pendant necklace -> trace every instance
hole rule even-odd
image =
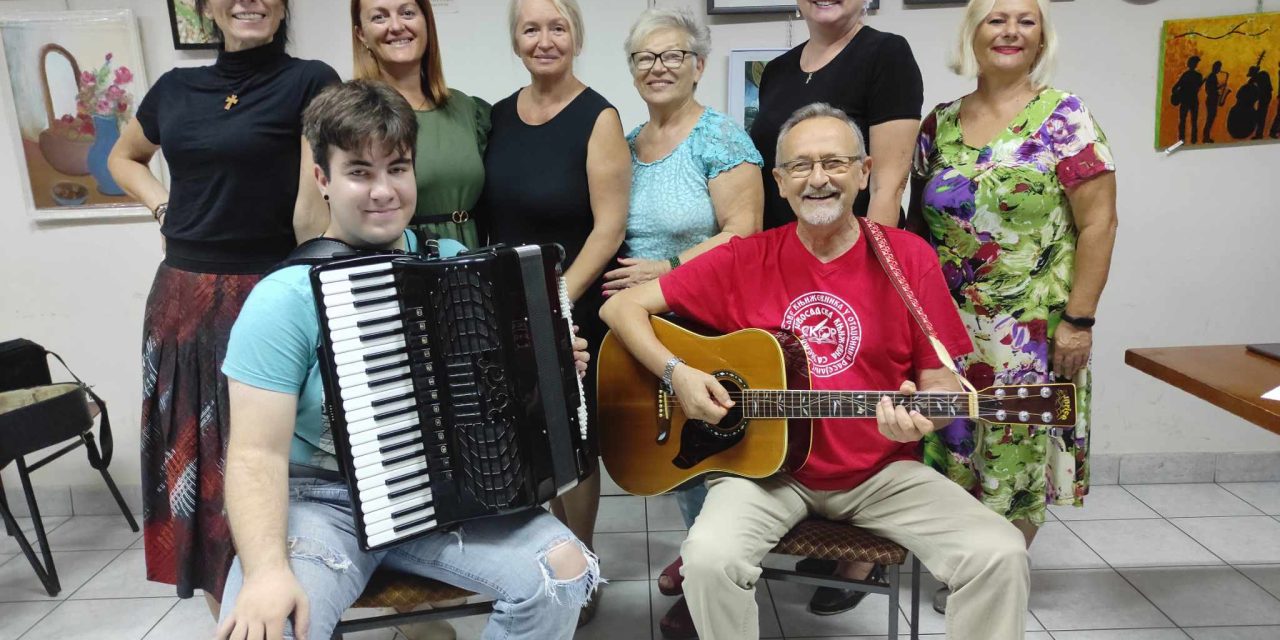
[[[808,72],[805,84],[808,85],[812,79],[813,75],[814,75],[813,72]]]
[[[240,95],[248,86],[249,82],[254,78],[252,74],[240,84],[239,89],[228,85],[228,94],[224,101],[224,111],[230,111],[235,106],[240,103]]]

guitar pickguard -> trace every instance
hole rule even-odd
[[[738,444],[743,438],[745,434],[745,428],[728,435],[713,434],[715,428],[702,421],[694,420],[686,420],[682,428],[680,451],[672,461],[673,465],[681,469],[690,469],[709,457],[724,451]]]

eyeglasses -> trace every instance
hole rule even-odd
[[[659,60],[666,69],[673,70],[680,68],[688,55],[698,55],[694,52],[686,50],[669,50],[659,53],[655,53],[647,51],[640,51],[630,54],[631,62],[637,70],[646,71],[652,69]]]
[[[805,159],[796,160],[778,165],[778,167],[784,171],[792,178],[803,178],[811,175],[815,165],[820,165],[825,173],[829,175],[839,175],[847,173],[854,165],[862,162],[864,156],[851,156],[828,156],[816,161]]]

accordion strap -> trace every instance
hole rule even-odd
[[[910,286],[888,240],[879,224],[858,217],[857,219],[868,239],[874,255],[917,324],[926,335],[937,356],[942,362],[959,380],[962,387],[967,391],[976,393],[975,387],[957,370],[953,359],[939,338],[933,326]]]

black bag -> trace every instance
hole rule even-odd
[[[0,417],[0,425],[5,431],[0,437],[11,444],[5,448],[26,450],[23,455],[88,431],[92,426],[92,419],[82,396],[69,387],[79,387],[97,406],[101,416],[99,432],[100,455],[91,447],[87,448],[90,466],[101,471],[107,468],[113,455],[113,441],[107,407],[104,401],[72,372],[60,356],[29,340],[19,338],[0,343],[0,389],[9,405]],[[57,359],[75,380],[75,384],[53,385],[47,359],[50,355]],[[5,459],[0,455],[0,467],[13,458]]]

